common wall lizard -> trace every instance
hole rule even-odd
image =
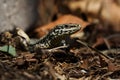
[[[63,42],[62,41],[66,39],[66,37],[67,37],[76,32],[80,30],[81,28],[82,27],[78,24],[68,23],[70,24],[62,24],[58,25],[54,28],[51,30],[50,31],[48,34],[41,38],[37,41],[35,43],[29,44],[30,50],[32,47],[32,49],[37,47],[42,48],[52,48],[57,46],[61,46],[59,45]]]

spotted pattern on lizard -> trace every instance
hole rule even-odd
[[[65,40],[65,38],[78,31],[82,28],[81,27],[79,24],[70,23],[68,24],[60,24],[56,26],[56,27],[51,30],[50,31],[48,34],[41,38],[37,41],[35,43],[28,45],[34,48],[36,47],[43,48],[52,48],[60,45],[62,40]]]

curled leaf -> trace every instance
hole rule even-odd
[[[65,24],[70,23],[76,23],[81,25],[82,27],[81,32],[83,28],[84,29],[89,23],[85,21],[84,21],[78,17],[71,15],[66,15],[62,16],[58,19],[55,21],[43,26],[38,27],[35,31],[38,35],[37,37],[41,37],[46,34],[48,34],[46,33],[57,25],[62,24],[64,24],[67,23]]]

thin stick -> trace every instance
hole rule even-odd
[[[98,55],[102,55],[103,56],[107,58],[107,59],[111,59],[111,58],[107,56],[98,50],[92,47],[86,43],[79,40],[77,40],[79,43],[93,50],[97,52]],[[98,53],[99,53],[100,54],[98,54]]]
[[[47,50],[52,53],[57,52],[63,52],[64,54],[64,51],[60,49],[63,48],[67,48],[69,46],[60,46],[55,48],[49,49]]]

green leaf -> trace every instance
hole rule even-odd
[[[5,52],[13,56],[13,57],[16,56],[16,51],[14,47],[10,45],[7,45],[0,47],[0,51]]]

